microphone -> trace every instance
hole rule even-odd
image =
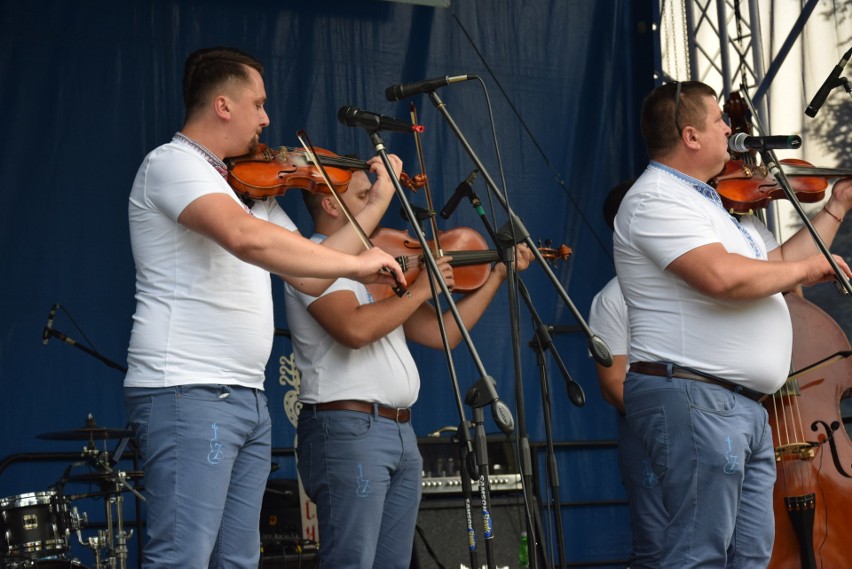
[[[458,76],[445,76],[411,83],[392,85],[387,88],[385,92],[386,98],[390,101],[396,101],[420,93],[433,91],[438,88],[454,83],[465,81],[478,77],[474,75],[460,75]]]
[[[739,153],[748,152],[751,148],[759,151],[773,149],[797,149],[801,147],[802,139],[796,135],[782,136],[784,135],[772,136],[750,136],[743,132],[739,132],[729,137],[728,142],[728,147],[730,151]]]
[[[838,80],[842,71],[852,55],[852,47],[842,57],[837,65],[833,69],[825,81],[815,95],[805,111],[806,115],[813,118],[817,113],[825,102],[829,94],[833,89],[842,83]]]
[[[462,198],[470,195],[472,188],[471,184],[479,173],[479,169],[474,169],[468,177],[458,185],[453,194],[440,212],[441,218],[448,219],[453,212],[454,212]]]
[[[420,125],[415,125],[390,117],[362,110],[352,106],[344,106],[339,109],[338,114],[338,119],[342,124],[352,127],[362,127],[369,131],[388,130],[388,131],[409,133],[414,132],[423,132],[424,127]]]
[[[43,334],[42,341],[43,345],[47,345],[53,329],[53,325],[56,311],[60,304],[54,304],[50,309],[45,328],[43,330]]]

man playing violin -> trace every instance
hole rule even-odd
[[[435,309],[428,303],[432,290],[425,270],[410,286],[408,296],[383,295],[377,302],[366,286],[348,279],[339,279],[319,297],[306,295],[286,285],[287,321],[292,334],[295,359],[301,374],[301,409],[297,430],[298,469],[307,494],[316,503],[320,542],[319,553],[323,567],[409,568],[421,489],[422,461],[409,417],[420,387],[420,377],[405,340],[411,340],[440,350],[442,346]],[[347,223],[334,199],[326,194],[305,194],[305,201],[315,223],[314,240],[320,241],[341,231]],[[476,324],[507,275],[503,263],[496,265],[483,286],[459,300],[457,307],[468,329]],[[367,175],[356,171],[342,199],[353,213],[360,211],[372,193]],[[451,347],[459,344],[461,334],[448,310],[443,316]],[[454,280],[449,256],[437,260],[442,277],[451,291]],[[525,269],[533,256],[527,246],[516,246],[517,270]]]
[[[660,568],[685,569],[699,567],[764,568],[770,560],[774,535],[772,496],[776,472],[772,439],[761,397],[780,389],[789,372],[792,346],[791,320],[781,292],[834,279],[832,268],[804,229],[780,246],[756,216],[731,217],[722,206],[717,192],[706,183],[729,161],[727,139],[730,134],[712,87],[693,81],[661,85],[646,98],[641,113],[641,129],[651,162],[626,195],[615,218],[614,251],[617,274],[628,307],[630,334],[629,371],[623,388],[627,425],[643,440],[661,488],[667,523]],[[812,221],[825,243],[831,242],[852,202],[852,179],[836,182],[831,198]],[[834,256],[845,275],[851,274],[846,262]]]
[[[251,208],[240,202],[225,180],[227,172],[223,159],[251,152],[269,119],[264,108],[266,98],[260,62],[236,49],[214,48],[194,52],[185,63],[183,88],[187,119],[173,139],[149,153],[139,169],[129,199],[130,236],[136,268],[136,302],[124,389],[126,409],[138,442],[144,468],[147,515],[144,567],[187,569],[213,567],[256,569],[259,559],[259,520],[262,498],[271,464],[271,423],[262,386],[273,337],[270,273],[278,274],[294,285],[316,294],[341,275],[365,282],[393,282],[378,271],[389,266],[404,284],[403,274],[392,257],[376,249],[357,256],[345,232],[331,244],[343,253],[297,236],[295,225],[273,200],[256,202]],[[388,177],[378,170],[378,182],[390,187],[362,212],[366,225],[377,223],[393,194]]]

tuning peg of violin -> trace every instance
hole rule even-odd
[[[539,247],[539,251],[544,259],[551,261],[554,267],[556,266],[556,261],[560,259],[564,261],[574,252],[569,246],[563,244],[556,248],[546,246],[544,247]],[[552,242],[549,240],[545,240],[545,244],[548,245]]]

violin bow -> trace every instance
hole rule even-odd
[[[432,197],[427,174],[426,173],[424,156],[420,136],[420,132],[415,128],[413,132],[416,149],[420,165],[420,169],[424,179],[424,188],[426,196],[428,210],[430,213],[430,223],[432,230],[435,249],[432,254],[437,258],[443,255],[439,240],[439,234],[434,213],[435,211],[433,206]],[[410,114],[412,125],[417,125],[417,112],[413,100],[410,104]]]
[[[330,192],[346,218],[353,226],[359,239],[367,250],[372,249],[373,245],[363,229],[352,214],[348,207],[339,195],[323,165],[320,161],[308,136],[304,130],[297,131],[297,137],[306,152],[306,156],[314,165],[325,183],[329,187]],[[397,296],[402,297],[407,291],[397,280],[394,274],[395,284],[391,287]]]

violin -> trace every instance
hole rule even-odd
[[[764,208],[774,199],[787,198],[783,190],[764,164],[756,165],[751,161],[731,159],[725,166],[724,170],[712,180],[710,185],[715,187],[721,198],[726,210],[736,213],[748,213],[756,209]],[[782,159],[780,163],[782,170],[789,178],[793,192],[801,203],[812,203],[821,201],[824,197],[828,182],[827,178],[808,174],[813,164],[797,159]],[[788,168],[790,166],[799,170]]]
[[[272,148],[260,143],[256,151],[236,157],[226,158],[225,163],[228,169],[227,181],[236,192],[245,197],[259,200],[282,195],[289,189],[298,188],[312,192],[331,193],[327,183],[304,149],[282,147]],[[340,156],[328,150],[315,148],[315,154],[328,176],[330,182],[338,193],[346,192],[354,170],[369,170],[370,166],[367,162],[354,158]],[[412,189],[421,187],[424,181],[416,176],[412,179],[402,172],[399,179],[403,184]]]
[[[734,213],[748,213],[767,206],[772,199],[787,198],[784,190],[769,171],[766,165],[756,163],[755,151],[745,153],[732,153],[732,158],[725,166],[722,171],[709,182],[718,192],[726,209]],[[806,161],[795,159],[784,159],[779,161],[780,168],[789,179],[792,190],[799,201],[805,203],[819,202],[824,198],[829,178],[852,175],[852,171],[814,167]],[[723,108],[731,120],[732,134],[743,132],[751,134],[752,128],[750,112],[741,95],[734,90]]]
[[[476,290],[485,284],[491,271],[490,264],[501,260],[498,250],[489,250],[485,239],[476,231],[467,227],[462,226],[438,233],[444,255],[452,257],[450,264],[453,268],[454,292],[470,292]],[[419,241],[404,230],[380,228],[370,237],[373,244],[394,256],[402,268],[407,281],[412,282],[420,275],[423,250]],[[544,247],[539,249],[545,259],[567,259],[573,252],[571,248],[564,244],[556,248]],[[387,287],[382,285],[367,285],[376,301],[389,296],[386,292]],[[431,251],[435,242],[429,239],[427,245]]]

